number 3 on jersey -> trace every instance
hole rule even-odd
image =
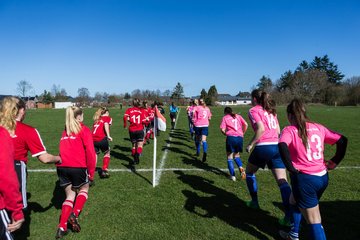
[[[319,135],[313,134],[315,135],[311,135],[310,139],[309,139],[311,143],[315,143],[316,145],[315,144],[316,151],[312,151],[310,145],[310,143],[308,143],[307,152],[307,157],[309,161],[318,160],[322,158],[322,152],[323,148],[321,139]]]

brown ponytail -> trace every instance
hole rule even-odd
[[[297,128],[299,137],[301,138],[306,149],[308,145],[308,140],[307,133],[306,124],[309,120],[306,114],[305,104],[299,99],[293,99],[287,107],[287,112],[289,119]]]
[[[234,119],[236,118],[236,114],[234,113],[233,112],[231,107],[225,107],[224,112],[225,115],[229,115],[227,114],[231,115]]]

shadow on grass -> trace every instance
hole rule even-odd
[[[186,198],[184,206],[186,210],[201,217],[207,218],[211,218],[215,217],[234,227],[246,232],[258,239],[269,239],[269,236],[275,239],[279,239],[278,232],[278,219],[272,216],[266,211],[260,209],[256,210],[249,208],[245,205],[245,202],[240,199],[234,194],[218,187],[214,186],[214,182],[208,179],[199,176],[187,174],[181,171],[175,171],[179,180],[193,188],[195,191],[183,190],[182,192]],[[199,195],[196,190],[206,194]]]
[[[190,165],[196,168],[203,169],[203,170],[211,172],[217,175],[222,175],[226,177],[230,176],[229,175],[228,173],[223,171],[220,169],[207,164],[206,162],[204,163],[196,157],[191,158],[183,157],[182,156],[182,160],[184,164]]]
[[[175,139],[184,140],[188,142],[191,142],[192,140],[190,136],[189,132],[186,131],[182,129],[177,129],[170,131],[169,136]]]
[[[124,161],[130,162],[133,160],[129,156],[123,153],[124,152],[131,154],[131,147],[123,147],[119,145],[115,145],[113,149],[115,150],[111,150],[111,156],[117,159]],[[118,151],[114,151],[116,150],[120,150],[120,152]]]
[[[360,201],[321,201],[321,199],[319,203],[323,227],[324,227],[327,239],[360,239],[360,230],[359,232],[360,221],[358,216],[359,215],[355,214],[360,212]],[[304,219],[302,219],[302,226],[300,233],[300,239],[309,239],[309,229]],[[278,207],[282,210],[282,204],[277,202],[273,202],[274,206]]]
[[[31,214],[34,213],[40,213],[45,212],[51,208],[54,207],[57,209],[61,209],[63,201],[65,200],[65,194],[63,188],[60,187],[59,182],[60,181],[56,181],[54,190],[53,191],[53,196],[48,206],[44,207],[42,206],[38,203],[29,201],[31,198],[31,193],[27,193],[28,202],[28,206],[26,210],[24,210],[25,221],[20,229],[14,233],[14,239],[25,240],[27,240],[30,236]]]

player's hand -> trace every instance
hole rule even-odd
[[[252,148],[253,148],[253,145],[249,144],[246,148],[246,152],[249,153],[250,153]]]
[[[111,140],[112,142],[113,138],[109,136],[107,137],[110,142]]]
[[[12,223],[8,224],[7,229],[9,230],[7,231],[13,232],[17,230],[21,227],[25,220],[24,218],[16,221],[13,219],[12,218]]]
[[[324,162],[326,162],[326,166],[328,170],[332,170],[336,168],[337,164],[330,160],[326,161]]]

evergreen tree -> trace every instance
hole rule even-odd
[[[218,96],[218,93],[215,85],[213,85],[209,88],[207,96],[205,99],[206,104],[209,105],[213,106],[217,100]]]
[[[176,99],[179,100],[179,99],[184,97],[184,91],[182,85],[178,82],[174,89],[173,90],[171,97],[172,99]]]
[[[270,78],[263,75],[260,79],[258,85],[257,83],[257,88],[262,91],[270,92],[273,86],[272,80]]]

